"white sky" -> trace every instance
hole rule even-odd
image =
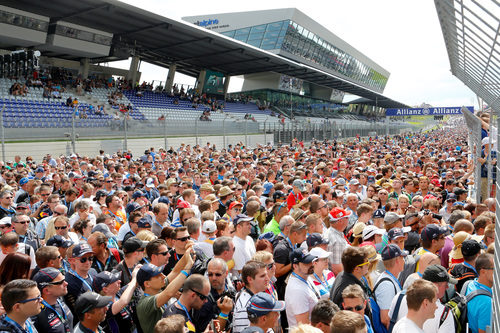
[[[181,20],[181,17],[208,14],[295,7],[359,50],[391,73],[383,94],[395,100],[415,107],[425,102],[433,106],[448,106],[477,105],[477,99],[474,93],[459,80],[452,75],[442,33],[433,0],[420,1],[400,0],[343,0],[321,1],[317,0],[301,1],[290,0],[214,1],[193,0],[189,1],[147,0],[122,0],[126,3],[171,18]],[[141,81],[165,80],[169,70],[142,62],[141,69],[142,74]],[[195,79],[176,73],[175,82],[194,85]],[[231,79],[230,92],[240,89],[241,81]],[[114,67],[128,68],[129,61],[108,63]]]

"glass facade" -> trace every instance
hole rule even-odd
[[[58,24],[55,29],[55,31],[49,29],[49,33],[54,33],[61,36],[67,37],[90,42],[98,44],[110,46],[112,42],[112,37],[110,37],[90,32],[68,27]]]
[[[8,12],[9,11],[0,10],[0,23],[3,23],[17,26],[43,32],[47,32],[49,23],[41,20],[29,17],[19,14]]]
[[[381,92],[383,91],[388,80],[388,78],[362,62],[331,44],[312,32],[290,20],[285,20],[276,22],[229,31],[222,33],[224,35],[265,50],[282,50],[304,59],[312,62],[326,69],[343,75],[362,85]]]

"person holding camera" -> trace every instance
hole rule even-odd
[[[236,291],[233,287],[228,284],[226,279],[228,275],[228,267],[225,261],[220,258],[213,258],[208,264],[207,270],[206,274],[210,283],[211,289],[207,301],[200,310],[194,313],[194,320],[197,324],[197,329],[201,332],[205,331],[206,327],[210,324],[212,320],[217,320],[221,330],[225,331],[230,325],[232,321],[232,313]]]

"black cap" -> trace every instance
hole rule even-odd
[[[86,254],[90,253],[93,254],[93,253],[92,249],[88,243],[84,242],[77,244],[73,249],[72,253],[73,257],[81,257]]]
[[[94,291],[99,292],[101,292],[103,288],[119,280],[120,280],[121,273],[117,272],[113,273],[108,271],[102,271],[94,277],[93,285],[94,289]]]
[[[38,284],[38,288],[41,290],[45,287],[49,285],[61,272],[57,269],[52,267],[48,267],[41,269],[34,275],[32,279]]]
[[[150,215],[147,215],[139,219],[137,223],[139,229],[140,228],[151,228],[152,224],[151,225],[151,220],[148,216]]]
[[[111,301],[113,297],[106,296],[102,296],[94,292],[89,291],[79,296],[75,303],[74,309],[74,313],[79,314],[83,314],[93,309],[97,308],[101,308],[107,306]]]
[[[393,228],[388,231],[388,237],[390,241],[394,240],[401,237],[405,237],[403,230],[400,228]]]
[[[306,250],[299,248],[294,250],[293,251],[290,255],[290,259],[293,264],[302,263],[310,263],[317,259],[317,257],[309,254]]]
[[[239,214],[234,218],[233,222],[234,226],[235,226],[243,222],[249,221],[253,221],[253,218],[248,216],[244,214]]]
[[[423,228],[423,229],[421,233],[421,239],[425,241],[433,241],[431,240],[436,239],[441,235],[445,235],[449,233],[449,229],[445,227],[441,227],[435,224],[430,224]]]
[[[468,257],[473,256],[477,254],[481,251],[481,246],[477,241],[473,239],[468,239],[470,240],[466,240],[462,243],[461,252],[462,250],[462,255]]]
[[[122,249],[124,253],[132,253],[140,249],[142,249],[146,247],[147,243],[135,237],[132,237],[128,239],[123,243],[123,247]]]
[[[323,238],[323,236],[319,233],[312,233],[307,237],[306,242],[307,246],[311,248],[320,245],[329,243],[328,239]]]
[[[136,202],[131,202],[129,203],[128,203],[125,209],[125,210],[128,216],[129,215],[133,212],[138,210],[142,208],[143,206],[140,205]]]
[[[143,265],[139,270],[136,277],[137,281],[140,286],[143,286],[145,281],[147,281],[156,276],[157,276],[163,272],[164,266],[159,267],[150,263]]]
[[[48,246],[53,246],[65,248],[69,248],[73,243],[71,240],[65,239],[61,236],[59,235],[55,235],[49,239],[46,244]]]
[[[458,281],[450,276],[444,267],[440,265],[429,265],[425,270],[422,276],[422,278],[428,281],[433,282],[448,282],[452,284],[457,284]]]
[[[393,244],[389,244],[382,250],[381,254],[382,258],[383,261],[393,259],[401,256],[405,257],[409,254],[405,251],[401,250],[397,245]]]

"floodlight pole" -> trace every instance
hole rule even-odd
[[[127,125],[129,112],[128,110],[125,114],[124,125],[124,145],[123,150],[125,153],[128,149],[128,127]]]
[[[267,140],[266,125],[267,121],[269,117],[270,116],[267,116],[264,122],[264,144],[267,145]]]
[[[245,146],[248,147],[248,119],[245,119]]]
[[[195,122],[195,131],[196,141],[196,145],[198,145],[198,117],[196,117]]]
[[[226,113],[225,116],[223,120],[223,147],[225,150],[226,146],[226,132],[225,123],[228,116]]]
[[[164,146],[166,151],[168,150],[168,146],[167,131],[167,125],[166,116],[165,114],[163,118],[164,130]]]
[[[72,123],[72,136],[71,134],[72,147],[73,153],[76,154],[76,137],[75,122],[76,114],[78,106],[75,106],[74,110],[73,108]]]

